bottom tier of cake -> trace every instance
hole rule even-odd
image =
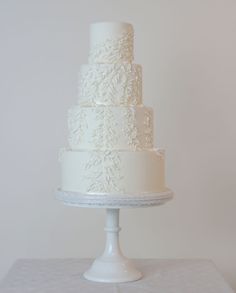
[[[61,152],[60,158],[62,170],[61,190],[70,191],[83,193],[100,194],[134,194],[136,195],[146,193],[162,192],[166,190],[164,168],[165,162],[163,152],[155,150],[135,151],[126,151],[122,150],[118,151],[109,151],[111,150],[99,151],[65,150]]]

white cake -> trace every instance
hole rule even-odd
[[[140,195],[165,191],[164,152],[156,150],[153,146],[153,110],[142,104],[142,66],[133,63],[133,28],[131,24],[120,22],[102,22],[91,24],[90,29],[90,41],[89,64],[82,65],[80,70],[79,97],[77,105],[71,108],[68,113],[69,147],[61,150],[60,159],[62,170],[62,176],[61,189],[65,191],[72,191],[87,194],[106,194],[110,196],[119,194]]]

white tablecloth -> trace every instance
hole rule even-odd
[[[83,272],[88,269],[92,261],[87,259],[30,259],[26,260],[17,260],[3,281],[0,286],[0,293],[26,293],[30,292],[37,293],[96,293],[100,292],[105,293],[109,292],[142,293],[146,292],[151,293],[186,293],[232,293],[233,291],[225,281],[211,261],[207,260],[161,260],[155,259],[135,260],[136,266],[142,271],[144,275],[142,279],[134,282],[116,284],[98,283],[89,281],[83,278]]]

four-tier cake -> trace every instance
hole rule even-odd
[[[61,190],[70,191],[86,194],[129,195],[141,195],[166,191],[164,168],[165,163],[163,151],[159,151],[153,147],[153,113],[152,109],[143,105],[142,100],[142,66],[133,63],[133,46],[134,32],[131,24],[120,22],[102,22],[90,24],[90,42],[89,63],[81,66],[79,82],[79,98],[76,106],[68,110],[68,126],[69,130],[68,147],[61,150],[60,157],[62,175]]]

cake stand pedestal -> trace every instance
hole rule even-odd
[[[89,270],[84,273],[84,277],[89,280],[98,282],[115,283],[125,282],[138,280],[142,277],[142,273],[136,269],[131,260],[130,260],[123,255],[119,243],[119,233],[121,229],[119,226],[119,212],[121,208],[136,208],[157,206],[163,204],[169,200],[172,199],[173,195],[172,191],[168,189],[164,192],[152,194],[145,194],[136,196],[134,195],[119,195],[91,194],[83,194],[75,192],[69,192],[58,190],[57,194],[57,198],[67,205],[80,207],[101,208],[106,208],[107,213],[105,230],[106,234],[106,243],[104,253],[100,257],[95,260]]]

